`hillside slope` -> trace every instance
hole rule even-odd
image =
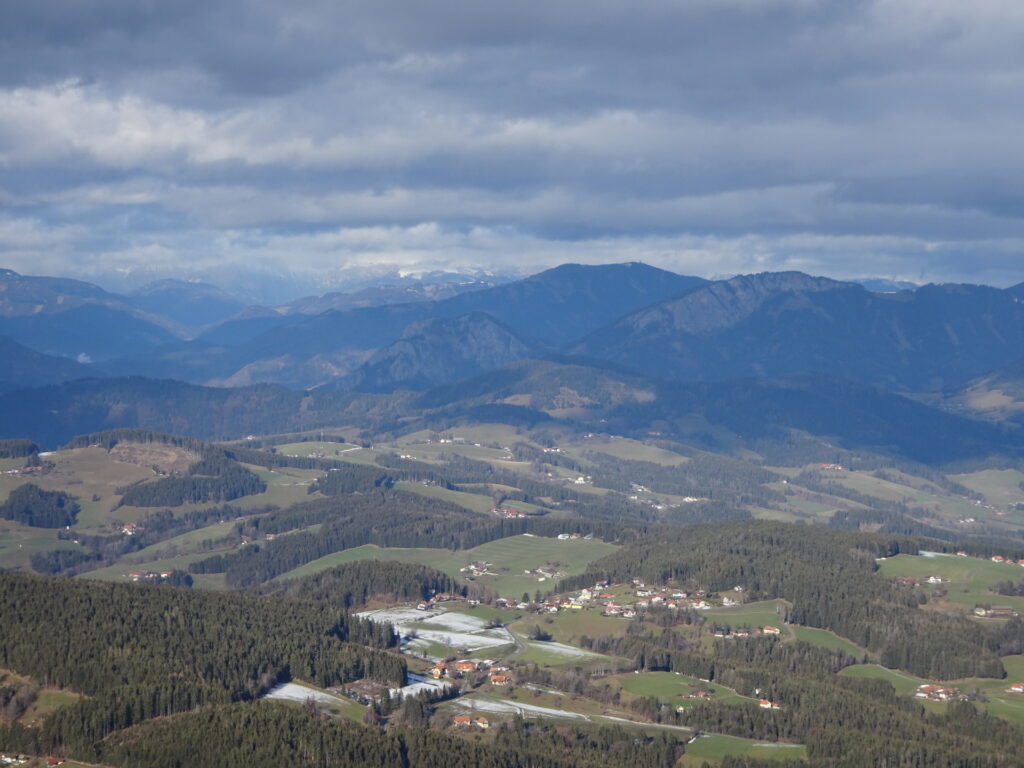
[[[769,273],[742,276],[703,287],[685,296],[642,309],[598,331],[573,348],[574,353],[619,364],[639,373],[677,379],[705,381],[749,377],[772,377],[812,371],[901,390],[935,391],[1019,358],[1024,350],[1024,304],[1007,292],[993,288],[964,285],[928,285],[917,290],[888,294],[871,293],[860,286],[794,273]]]

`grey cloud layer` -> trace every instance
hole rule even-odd
[[[572,0],[541,4],[346,2],[178,2],[16,0],[5,6],[0,48],[0,262],[22,271],[100,275],[139,268],[196,272],[224,262],[327,271],[384,264],[532,269],[564,261],[642,260],[702,275],[791,267],[843,277],[873,273],[917,280],[973,280],[1006,284],[1024,279],[1024,151],[1020,137],[1024,106],[1024,6],[1014,0],[891,0],[831,2],[808,0],[655,0],[643,3]]]

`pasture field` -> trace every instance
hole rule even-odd
[[[341,461],[351,463],[377,466],[376,459],[382,452],[376,449],[362,447],[357,445],[310,441],[311,442],[286,443],[275,446],[276,452],[285,456],[308,457],[314,453],[322,454],[325,459]]]
[[[495,588],[501,596],[519,599],[524,592],[533,595],[538,588],[546,590],[554,584],[550,581],[538,582],[538,577],[524,574],[524,570],[552,564],[569,575],[581,574],[589,563],[617,550],[617,546],[598,540],[581,539],[562,541],[551,538],[523,535],[492,541],[472,549],[458,552],[427,548],[380,548],[373,545],[367,545],[325,556],[279,576],[278,581],[309,575],[343,563],[369,559],[390,560],[418,563],[436,568],[456,578],[465,579],[466,575],[459,570],[472,561],[485,561],[492,564],[491,570],[496,574],[476,577],[477,583]]]
[[[686,746],[686,752],[679,765],[688,768],[692,767],[697,768],[705,762],[719,763],[727,757],[746,757],[764,760],[792,760],[797,759],[806,760],[806,748],[801,745],[774,743],[744,739],[737,737],[710,734],[702,736]]]
[[[938,576],[946,582],[935,587],[946,590],[945,600],[969,611],[979,604],[1007,605],[1024,612],[1024,597],[1002,596],[991,591],[992,586],[1001,581],[1017,581],[1024,578],[1024,568],[1012,563],[997,563],[987,559],[949,555],[938,555],[930,556],[901,554],[878,562],[881,574],[894,578],[905,576],[925,580],[932,576]]]
[[[626,698],[640,698],[652,696],[667,702],[674,707],[696,704],[696,700],[684,698],[690,693],[703,687],[714,695],[712,701],[725,704],[733,703],[752,702],[756,700],[741,695],[732,689],[717,683],[704,683],[695,678],[670,672],[641,672],[637,674],[632,672],[606,678],[608,681],[630,695]]]
[[[621,669],[620,663],[625,661],[615,657],[594,653],[569,645],[552,641],[548,642],[532,641],[523,641],[523,648],[512,657],[517,661],[533,663],[543,667],[554,667],[563,666],[582,667],[599,666],[603,668]]]
[[[575,645],[581,636],[598,637],[617,637],[625,635],[630,620],[614,617],[602,616],[599,606],[582,610],[563,610],[556,614],[528,615],[510,626],[524,635],[532,627],[536,625],[551,635],[556,642]]]
[[[208,546],[204,546],[204,542],[221,539],[231,533],[236,522],[232,519],[188,532],[165,540],[126,555],[118,561],[118,565],[129,565],[137,562],[141,563],[199,553],[206,555],[212,551]],[[135,567],[128,570],[137,570]]]
[[[983,495],[988,503],[995,506],[1008,507],[1020,502],[1024,502],[1024,490],[1019,486],[1024,480],[1024,473],[1018,470],[1007,469],[1005,470],[985,470],[968,474],[950,475],[950,479],[963,485]]]
[[[868,658],[872,659],[876,656],[866,649],[860,647],[848,640],[827,630],[796,625],[784,625],[798,640],[829,649],[843,652],[859,659]]]
[[[734,628],[745,627],[759,627],[770,625],[784,629],[781,618],[776,609],[785,604],[783,600],[773,600],[745,603],[739,606],[724,608],[713,608],[702,612],[709,620],[729,625]]]
[[[0,562],[3,568],[29,570],[29,561],[32,554],[57,549],[80,549],[73,542],[57,540],[57,529],[38,528],[27,526],[11,521],[0,519]]]
[[[439,460],[442,455],[457,455],[481,461],[496,461],[510,459],[510,454],[506,451],[481,445],[477,446],[470,442],[462,443],[444,443],[434,442],[429,444],[421,444],[407,445],[402,448],[402,452],[413,457],[418,460],[433,461]]]
[[[895,502],[910,501],[919,503],[926,498],[934,498],[933,494],[929,494],[911,487],[875,477],[869,473],[852,471],[834,471],[828,473],[831,479],[850,489],[882,500]]]
[[[573,457],[584,452],[594,452],[629,461],[641,461],[657,464],[668,467],[678,466],[687,462],[688,458],[676,453],[645,443],[628,438],[606,438],[597,437],[573,443],[571,447]],[[578,459],[585,461],[581,454]]]
[[[284,685],[280,685],[270,691],[264,698],[280,701],[297,706],[304,706],[309,699],[315,701],[317,708],[328,712],[336,716],[361,723],[367,708],[360,704],[338,694],[319,688],[313,684],[299,681],[293,681]]]
[[[1024,724],[1024,694],[1010,693],[1006,690],[1012,682],[1024,682],[1024,655],[1004,657],[1003,664],[1008,676],[1004,679],[976,678],[940,682],[945,686],[963,690],[980,692],[986,699],[978,704],[991,714],[1018,724]],[[911,697],[919,685],[935,682],[913,676],[900,671],[887,669],[877,664],[849,666],[839,673],[844,676],[882,679],[892,684],[898,693]],[[935,702],[922,702],[931,710],[944,711],[947,704]]]
[[[75,702],[82,695],[68,690],[46,685],[40,689],[35,700],[17,720],[20,724],[30,727],[38,726],[44,719],[57,709],[65,705]],[[18,674],[8,669],[0,667],[0,685],[29,683],[32,679],[27,676]]]
[[[395,484],[395,489],[431,498],[435,498],[455,504],[471,511],[483,514],[489,514],[494,505],[491,497],[479,494],[447,489],[436,485],[426,485],[416,482],[401,481]]]
[[[755,506],[746,507],[751,513],[754,518],[767,520],[771,520],[788,523],[793,523],[802,519],[806,519],[807,515],[793,511],[769,509]]]
[[[443,437],[450,438],[458,437],[462,438],[471,444],[479,442],[483,445],[494,444],[502,446],[511,446],[517,442],[531,443],[529,436],[517,428],[509,425],[493,423],[460,426],[456,429],[448,430],[440,433]],[[405,446],[415,443],[425,441],[438,434],[427,430],[423,430],[401,436],[395,443]]]
[[[140,562],[123,560],[113,565],[104,568],[81,573],[76,578],[104,581],[128,582],[127,574],[132,571],[149,571],[158,572],[166,570],[186,570],[191,563],[218,553],[234,551],[233,549],[203,551],[202,552]],[[224,589],[225,573],[217,574],[193,574],[194,587],[206,589]]]
[[[937,487],[924,481],[919,481],[920,487],[911,487],[875,477],[867,472],[837,472],[829,473],[835,475],[834,480],[851,489],[887,501],[904,501],[911,505],[921,506],[943,515],[947,518],[980,517],[985,511],[966,498],[946,493]]]
[[[50,687],[41,690],[36,700],[22,716],[18,721],[27,726],[36,726],[57,709],[66,705],[74,703],[81,695],[69,691]]]
[[[303,457],[309,457],[314,454],[322,454],[325,459],[340,459],[360,447],[347,443],[339,443],[331,441],[307,441],[309,442],[285,443],[274,445],[275,452],[286,456]]]
[[[53,470],[43,475],[23,477],[0,476],[0,494],[5,500],[10,491],[28,482],[48,491],[62,491],[75,497],[81,508],[75,528],[94,531],[109,523],[112,519],[129,520],[120,509],[114,512],[113,508],[120,499],[115,489],[140,481],[156,477],[156,473],[149,467],[117,460],[100,447],[89,447],[77,449],[56,451],[45,458],[54,464]]]
[[[921,685],[929,683],[930,681],[896,670],[889,669],[876,664],[858,665],[844,668],[839,674],[848,677],[879,679],[887,681],[896,689],[897,693],[911,695]]]

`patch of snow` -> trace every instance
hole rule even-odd
[[[440,693],[452,687],[451,683],[437,680],[413,673],[408,673],[407,676],[411,682],[407,685],[400,688],[389,689],[392,696],[404,697],[410,695],[415,696],[425,691],[434,694]]]
[[[403,638],[416,637],[410,643],[420,640],[428,641],[455,648],[466,648],[472,651],[485,648],[492,648],[514,643],[514,639],[509,631],[503,628],[486,629],[486,621],[478,617],[458,612],[447,612],[438,610],[422,611],[411,608],[391,608],[359,613],[359,617],[391,623]]]
[[[348,703],[345,699],[295,683],[282,683],[267,692],[262,698],[304,702],[311,698],[319,704],[344,705]]]
[[[429,611],[423,611],[413,608],[407,608],[397,607],[370,611],[366,611],[355,614],[359,617],[381,622],[389,622],[397,626],[406,623],[425,620],[435,614]]]
[[[487,648],[493,648],[513,643],[513,638],[506,631],[506,636],[493,636],[488,633],[463,633],[436,631],[421,629],[416,629],[417,638],[420,638],[453,648],[466,648],[472,651]]]
[[[468,700],[460,699],[455,702],[458,706],[473,710],[498,713],[527,715],[531,714],[543,717],[566,717],[576,719],[590,720],[590,718],[582,714],[534,705],[520,703],[507,700],[493,699],[476,699]]]
[[[594,657],[598,655],[573,646],[556,642],[527,642],[526,645],[539,650],[544,650],[562,656],[573,658],[579,658]]]
[[[473,632],[485,629],[487,623],[478,617],[460,613],[450,613],[446,612],[438,615],[431,615],[427,618],[419,621],[421,625],[432,627],[436,626],[445,629],[463,632]]]

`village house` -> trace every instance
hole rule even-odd
[[[949,701],[955,699],[961,699],[965,698],[963,694],[956,689],[946,687],[932,684],[925,684],[918,687],[914,695],[917,699],[926,699],[932,701]]]
[[[504,674],[491,674],[490,679],[491,684],[499,686],[506,685],[510,682],[510,678]]]
[[[767,625],[762,628],[762,633],[769,635],[780,635],[781,631],[778,627]]]
[[[931,576],[927,579],[927,583],[932,584],[943,584],[943,579],[938,576]]]
[[[1010,685],[1006,690],[1006,692],[1013,693],[1024,693],[1024,683],[1017,682]]]
[[[781,705],[766,699],[759,699],[759,707],[763,709],[781,709]]]
[[[980,617],[995,618],[1012,618],[1018,614],[1011,606],[993,606],[989,607],[979,606],[974,609],[974,614]]]
[[[456,662],[455,667],[458,672],[472,672],[477,671],[478,667],[477,662],[469,660],[463,660]]]
[[[472,718],[468,715],[456,715],[453,719],[453,725],[457,727],[463,727],[472,725]]]

